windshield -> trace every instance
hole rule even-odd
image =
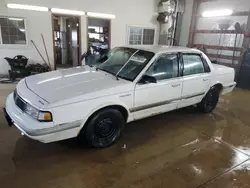
[[[131,81],[133,81],[142,70],[152,58],[154,54],[155,53],[142,50],[139,50],[131,48],[120,47],[112,50],[99,60],[102,62],[103,60],[104,62],[96,66],[99,69],[114,75],[116,75],[121,78]]]

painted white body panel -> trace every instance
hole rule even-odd
[[[183,84],[181,98],[182,96],[182,99],[178,105],[178,108],[180,108],[194,104],[198,103],[197,102],[197,101],[201,101],[205,94],[208,90],[210,85],[211,73],[206,73],[204,74],[199,74],[187,76],[183,77],[182,80]],[[195,96],[193,95],[198,95],[198,96],[190,98],[188,97],[191,96]]]
[[[159,103],[166,102],[166,104],[157,106],[152,108],[147,108],[143,110],[135,111],[134,114],[134,118],[135,120],[140,119],[147,117],[176,109],[180,98],[181,98],[182,84],[182,78],[178,78],[176,79],[170,79],[166,81],[161,81],[154,84],[155,83],[147,84],[141,84],[143,85],[138,84],[135,86],[134,97],[134,109],[139,108],[145,106]],[[168,101],[173,101],[174,99],[174,102],[168,103]]]
[[[236,84],[234,81],[234,69],[218,65],[212,65],[208,58],[200,51],[193,49],[174,47],[176,48],[151,47],[143,50],[151,51],[156,54],[133,82],[128,81],[121,79],[117,80],[114,76],[108,74],[102,71],[97,71],[93,68],[87,66],[51,72],[28,77],[21,81],[17,86],[17,94],[27,102],[38,109],[51,112],[53,117],[53,122],[46,123],[37,121],[33,119],[20,110],[14,103],[13,94],[9,95],[6,102],[6,109],[14,123],[20,131],[31,138],[45,143],[75,137],[83,127],[90,116],[97,111],[103,108],[116,105],[124,108],[128,114],[127,122],[129,122],[191,105],[199,103],[210,88],[216,84],[222,84],[224,88],[221,94],[224,94],[232,91]],[[181,77],[160,81],[156,83],[142,84],[137,83],[141,77],[157,57],[165,53],[174,53],[179,52],[198,53],[203,55],[209,65],[211,72],[202,74]]]

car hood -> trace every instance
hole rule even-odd
[[[105,90],[109,90],[125,84],[132,83],[121,79],[117,80],[114,76],[99,70],[100,71],[96,71],[95,69],[88,66],[84,66],[82,67],[77,67],[73,68],[54,71],[40,74],[28,77],[24,80],[26,80],[27,87],[39,96],[45,100],[49,103],[53,103],[67,99],[73,98],[82,95],[89,96],[84,100],[98,97],[105,95]],[[111,92],[114,93],[118,91],[115,89]]]

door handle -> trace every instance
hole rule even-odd
[[[208,81],[208,79],[203,79],[203,81]]]
[[[173,84],[172,87],[176,87],[180,86],[180,84]]]

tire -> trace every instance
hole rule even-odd
[[[205,113],[209,113],[213,111],[216,107],[217,104],[219,100],[220,93],[218,89],[214,87],[210,89],[202,100],[199,104],[197,104],[198,109],[203,112]]]
[[[85,125],[83,133],[79,136],[84,136],[84,137],[88,144],[89,145],[96,148],[102,148],[107,147],[111,145],[118,139],[125,124],[124,118],[120,111],[111,108],[107,108],[102,110],[97,113],[88,121],[87,125]]]

